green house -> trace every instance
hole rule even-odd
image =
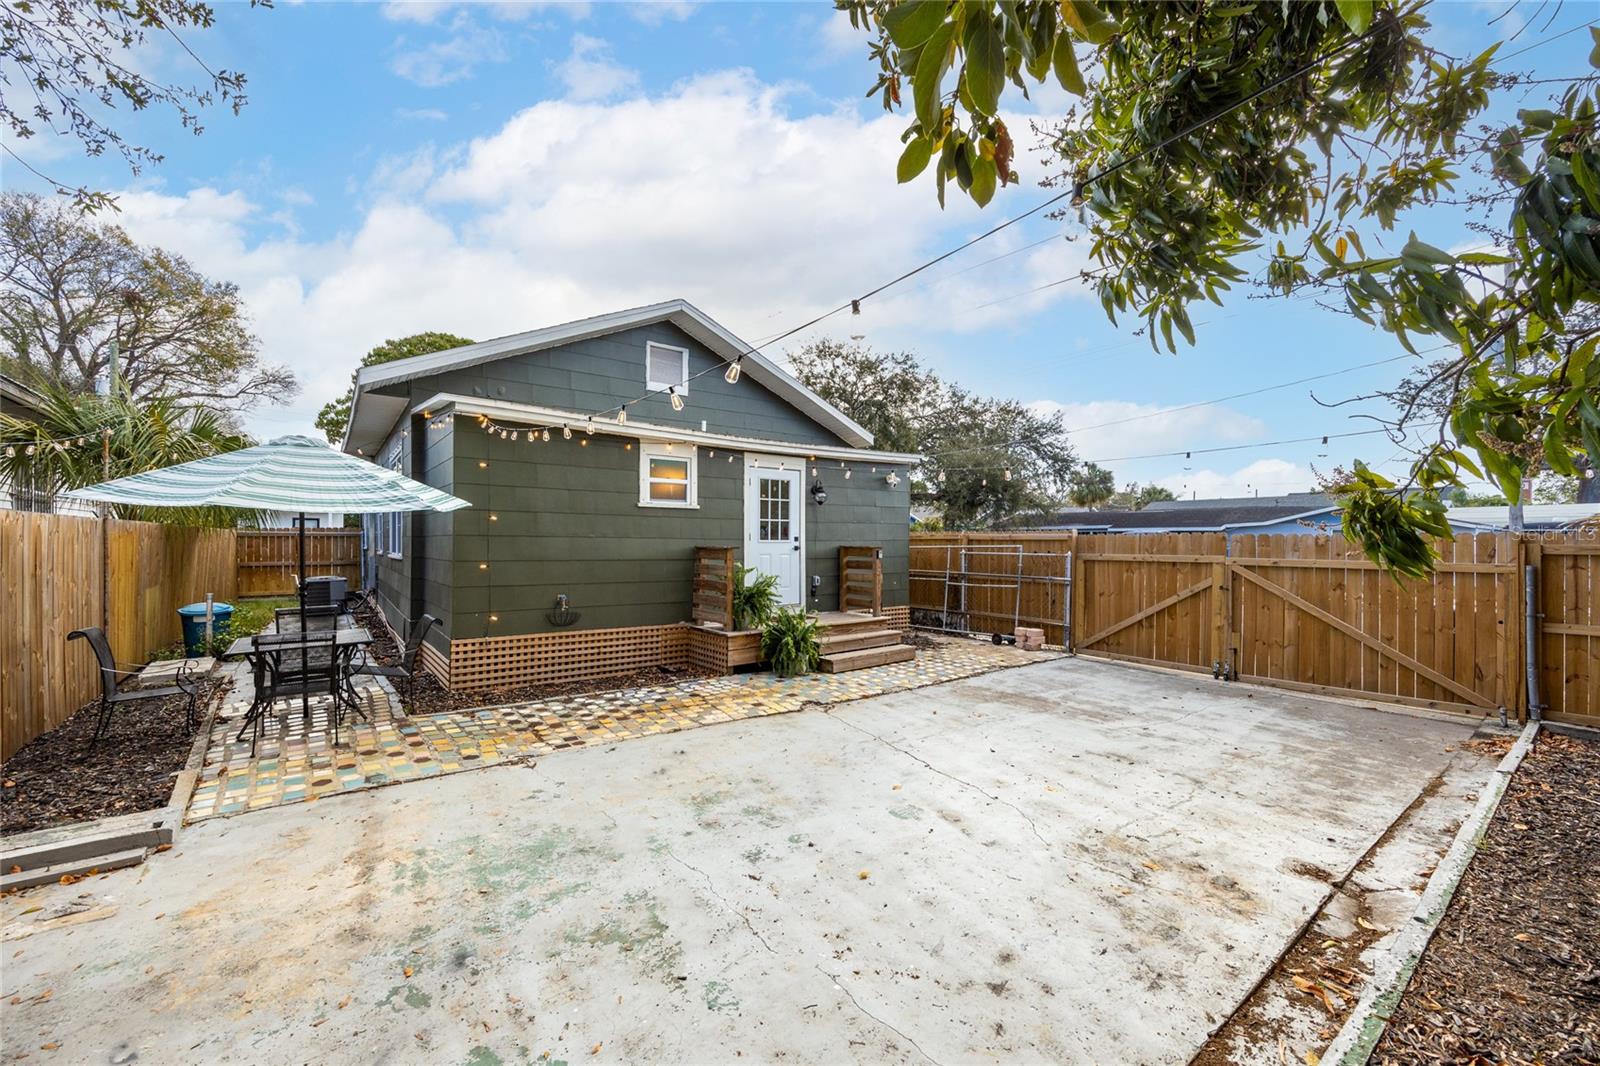
[[[717,609],[727,589],[726,562],[737,562],[776,576],[783,601],[823,613],[850,609],[904,623],[908,600],[909,468],[915,456],[874,451],[872,435],[691,304],[677,299],[361,369],[343,448],[470,501],[473,507],[450,514],[368,516],[366,574],[391,625],[400,631],[425,612],[438,618],[424,661],[459,687],[566,678],[676,660],[728,665],[727,656],[708,645],[709,633],[732,628]]]

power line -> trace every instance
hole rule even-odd
[[[1085,461],[1096,464],[1157,458],[1186,457],[1193,455],[1247,450],[1301,443],[1326,442],[1331,440],[1387,433],[1385,429],[1372,429],[1247,444],[1190,449],[1166,452],[1093,459]]]
[[[1067,435],[1136,422],[1237,399],[1258,395],[1302,384],[1415,357],[1407,353],[1329,372],[1207,400],[1161,409],[1143,414],[1064,430]],[[1423,350],[1419,356],[1452,345],[1442,345],[1436,348]]]
[[[845,310],[858,313],[862,303],[1032,216],[1069,198],[1080,204],[1088,187],[1107,178],[1138,161],[1196,133],[1226,116],[1307,73],[1367,39],[1378,31],[1375,27],[1346,42],[1325,56],[1317,58],[1257,89],[1230,105],[1178,131],[1107,166],[1076,183],[1070,188],[995,226],[843,304],[745,351],[736,356],[728,373],[736,381],[738,365],[744,357],[813,326]],[[666,389],[648,390],[632,400],[595,412],[603,416],[616,411],[624,419],[627,407],[653,396],[669,394],[681,405],[675,385]],[[722,367],[713,365],[685,379],[683,386]]]
[[[1543,38],[1520,49],[1498,57],[1501,62],[1521,55],[1591,26],[1593,23],[1586,22],[1576,25],[1549,37]]]

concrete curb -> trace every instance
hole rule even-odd
[[[1511,777],[1531,747],[1541,723],[1530,720],[1507,755],[1498,763],[1472,814],[1466,819],[1427,885],[1409,924],[1401,930],[1387,953],[1376,962],[1372,976],[1353,1011],[1320,1058],[1330,1066],[1363,1066],[1370,1057],[1440,922],[1507,789]]]
[[[177,774],[169,801],[161,808],[38,830],[4,839],[0,865],[0,891],[12,891],[55,882],[65,873],[80,874],[91,868],[102,871],[141,863],[153,849],[172,844],[177,837],[208,746],[209,731],[224,700],[221,692],[205,709],[183,769]],[[22,867],[12,874],[12,867]]]

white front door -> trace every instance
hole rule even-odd
[[[790,605],[803,604],[804,517],[803,492],[803,465],[791,459],[788,470],[764,463],[747,467],[745,502],[746,530],[744,564],[764,575],[769,574],[778,577],[779,603]]]

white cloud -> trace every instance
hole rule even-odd
[[[864,59],[872,39],[867,32],[852,26],[849,14],[841,10],[833,10],[822,22],[819,36],[823,54],[830,59],[842,59],[852,57]]]
[[[470,3],[458,3],[451,0],[389,0],[383,7],[383,14],[387,19],[425,25],[434,23],[442,16],[455,10],[466,7],[485,12],[502,21],[522,21],[549,10],[558,10],[574,19],[587,18],[592,6],[585,2],[564,2],[560,0],[474,0]]]
[[[594,101],[606,99],[639,85],[639,73],[612,61],[610,47],[604,40],[582,34],[575,34],[572,39],[572,51],[568,58],[555,67],[556,74],[566,88],[567,98],[577,101]]]
[[[480,26],[464,13],[454,17],[448,37],[413,46],[403,37],[397,43],[398,50],[391,62],[391,70],[399,76],[427,88],[435,88],[470,77],[477,65],[504,61],[509,57],[498,31]]]
[[[1075,451],[1082,459],[1099,461],[1115,470],[1132,461],[1128,457],[1175,451],[1196,446],[1241,443],[1260,438],[1267,428],[1260,419],[1223,407],[1211,405],[1163,414],[1162,405],[1112,400],[1073,403],[1042,400],[1028,404],[1030,409],[1043,414],[1060,413]]]
[[[693,15],[699,4],[690,0],[644,0],[629,6],[629,11],[636,20],[648,26],[657,26],[669,21],[684,21]]]
[[[610,101],[546,100],[516,114],[493,134],[462,144],[429,145],[384,161],[350,193],[362,203],[348,231],[311,241],[273,220],[273,208],[235,191],[205,188],[183,194],[125,193],[120,221],[137,239],[184,253],[209,275],[239,283],[268,360],[290,364],[305,387],[288,411],[263,411],[247,420],[261,432],[304,431],[318,407],[343,387],[360,354],[384,338],[435,328],[481,339],[680,295],[754,340],[826,309],[999,220],[956,197],[940,212],[929,185],[897,186],[893,175],[903,117],[839,111],[805,114],[790,106],[792,88],[762,83],[747,71],[731,71],[689,79],[663,94]],[[861,322],[909,328],[939,318],[950,306],[996,298],[1060,267],[1056,248],[1044,245],[942,286],[936,284],[869,307]],[[976,254],[998,255],[1028,242],[1007,232]],[[1004,305],[1008,314],[1031,309],[1027,300]]]
[[[1317,486],[1316,473],[1308,467],[1282,459],[1270,458],[1256,461],[1228,473],[1206,468],[1200,468],[1155,479],[1156,483],[1171,490],[1182,499],[1196,498],[1200,499],[1276,495],[1314,490]]]
[[[410,121],[446,121],[449,117],[448,112],[437,108],[420,108],[416,109],[402,108],[397,108],[394,115],[400,119]]]

